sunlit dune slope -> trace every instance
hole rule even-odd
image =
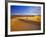
[[[14,16],[18,19],[29,20],[40,22],[41,20],[41,16]]]

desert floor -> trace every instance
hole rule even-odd
[[[11,31],[21,31],[32,30],[40,30],[40,22],[29,20],[18,19],[15,17],[11,19]]]

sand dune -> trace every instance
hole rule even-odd
[[[33,16],[29,17],[25,16],[27,17],[21,17],[15,16],[11,18],[11,31],[19,31],[32,30],[40,30],[40,16],[36,16],[32,17]]]

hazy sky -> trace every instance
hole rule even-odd
[[[41,7],[39,6],[18,6],[12,5],[11,8],[11,15],[40,15],[41,13]]]

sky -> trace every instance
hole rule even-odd
[[[39,6],[23,6],[11,5],[11,15],[40,15],[41,13],[41,7]]]

